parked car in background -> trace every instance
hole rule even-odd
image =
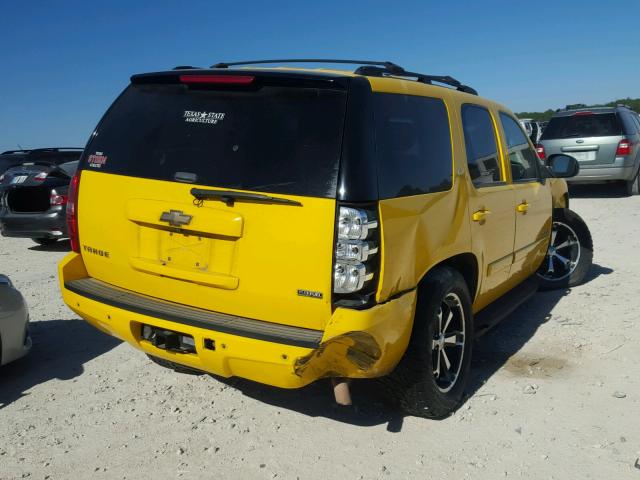
[[[536,120],[525,118],[527,119],[520,119],[519,122],[522,127],[525,131],[530,140],[535,144],[539,141],[542,131],[541,122],[535,121]]]
[[[69,148],[55,147],[53,148],[42,148],[27,150],[14,150],[6,151],[0,154],[0,175],[10,168],[25,163],[43,161],[59,164],[79,159],[82,149],[80,148]]]
[[[18,290],[14,288],[9,278],[5,275],[0,274],[0,365],[4,365],[19,358],[27,354],[31,348],[31,339],[28,333],[28,328],[29,318],[27,306],[22,296]]]
[[[0,232],[3,236],[31,238],[37,243],[42,245],[54,243],[58,240],[67,236],[66,215],[67,194],[70,181],[78,167],[78,160],[57,165],[46,161],[40,161],[25,164],[11,168],[0,176]]]
[[[537,147],[538,156],[543,160],[553,154],[564,153],[572,156],[577,159],[580,165],[580,170],[577,176],[569,179],[570,183],[618,182],[624,184],[627,194],[631,195],[640,193],[640,180],[638,174],[640,167],[640,120],[637,113],[626,106],[621,105],[614,107],[601,107],[573,109],[556,112],[545,130]]]

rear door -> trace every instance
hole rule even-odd
[[[515,198],[515,220],[514,259],[510,275],[514,281],[523,280],[533,274],[544,258],[550,236],[552,207],[550,185],[542,180],[539,162],[535,151],[517,122],[512,116],[501,111],[499,115],[508,158]]]
[[[545,130],[541,139],[547,156],[558,153],[563,153],[573,156],[580,164],[581,168],[586,168],[611,164],[615,161],[617,148],[623,133],[621,122],[615,113],[598,113],[591,111],[580,111],[575,113],[552,118]]]
[[[333,84],[259,79],[252,76],[236,77],[228,83],[190,83],[150,81],[130,85],[111,108],[96,129],[83,157],[79,196],[79,234],[84,262],[90,276],[136,292],[195,307],[272,322],[321,329],[331,314],[331,283],[336,189],[347,93],[344,88]],[[221,196],[199,199],[190,192],[194,189],[234,192],[234,198]],[[235,198],[244,193],[263,195],[259,198]],[[316,293],[313,297],[299,295],[299,289]]]
[[[505,292],[513,257],[513,249],[515,233],[515,206],[513,189],[507,180],[502,158],[498,145],[498,138],[495,121],[489,110],[480,105],[464,104],[461,112],[468,167],[473,186],[469,194],[471,233],[474,252],[479,252],[482,271],[480,289],[475,308],[480,309]]]

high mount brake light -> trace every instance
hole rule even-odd
[[[254,81],[255,77],[253,76],[229,75],[180,75],[179,78],[181,83],[192,84],[207,84],[236,85],[246,85],[250,84]]]
[[[626,156],[631,154],[632,146],[631,142],[627,139],[622,139],[619,143],[617,148],[616,155],[617,156]]]
[[[576,116],[582,116],[593,115],[593,112],[589,111],[584,111],[580,112],[577,112],[572,115]]]
[[[67,227],[71,245],[71,249],[76,253],[80,253],[78,222],[78,207],[79,187],[81,171],[79,169],[72,178],[69,185],[66,212]]]

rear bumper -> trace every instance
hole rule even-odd
[[[40,213],[19,213],[11,212],[6,209],[0,209],[0,231],[3,236],[11,237],[32,238],[66,238],[67,234],[66,220],[66,216],[64,207],[54,207],[47,211]]]
[[[611,181],[625,181],[632,180],[637,172],[637,168],[634,164],[627,166],[612,165],[607,167],[603,166],[591,168],[580,166],[580,170],[577,176],[567,179],[569,183],[577,184],[582,183],[592,183]]]
[[[283,340],[288,329],[294,334],[295,328],[272,323],[271,334],[259,336],[251,325],[267,323],[198,310],[193,312],[192,320],[180,321],[180,306],[169,304],[164,312],[154,309],[153,304],[162,305],[163,301],[114,288],[113,295],[108,294],[110,286],[102,283],[103,291],[92,294],[75,287],[73,281],[88,278],[80,255],[71,252],[59,265],[60,281],[63,299],[72,310],[97,328],[127,342],[149,354],[224,377],[236,376],[262,383],[285,388],[298,388],[324,377],[370,378],[385,375],[393,369],[404,353],[411,333],[416,296],[413,290],[393,300],[366,310],[336,309],[328,322],[324,331],[309,331],[308,343]],[[174,331],[193,336],[197,353],[177,353],[157,348],[141,338],[141,324]],[[129,298],[137,296],[147,308],[132,308]],[[313,332],[317,332],[317,342],[312,346]],[[208,345],[215,344],[215,350],[205,347],[205,339]],[[273,331],[280,332],[284,337],[275,335]],[[216,324],[218,317],[224,318]],[[246,333],[240,334],[243,327]]]

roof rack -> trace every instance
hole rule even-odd
[[[1,153],[2,155],[7,154],[17,154],[21,153],[24,154],[28,154],[42,152],[49,152],[72,151],[82,151],[84,148],[76,147],[50,147],[46,148],[26,149],[15,150],[11,150],[5,151]]]
[[[260,60],[233,62],[222,62],[214,64],[209,68],[227,68],[231,66],[284,63],[320,63],[347,64],[360,65],[353,73],[361,75],[383,77],[383,76],[390,77],[415,78],[417,82],[433,85],[434,83],[444,84],[455,88],[460,91],[474,95],[478,94],[476,90],[468,86],[449,76],[437,76],[411,72],[407,71],[402,67],[392,62],[388,61],[351,60],[339,59],[278,59],[276,60]],[[186,67],[176,67],[176,69],[183,69]]]

